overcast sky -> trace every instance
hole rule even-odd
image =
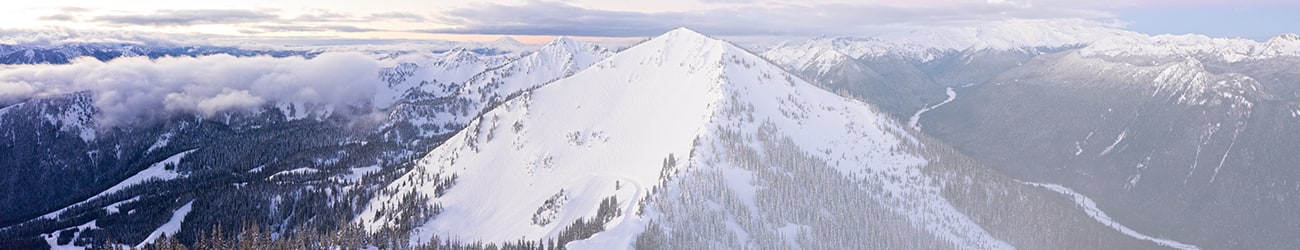
[[[1263,40],[1281,33],[1300,33],[1300,1],[1290,0],[1134,0],[1130,1],[1108,0],[764,0],[577,0],[573,1],[507,0],[472,1],[460,0],[379,0],[375,1],[305,0],[243,0],[209,1],[143,0],[109,1],[81,0],[9,1],[0,12],[0,28],[13,29],[64,28],[78,30],[99,30],[263,37],[332,37],[356,39],[415,39],[490,40],[506,34],[526,42],[542,42],[556,35],[587,37],[638,37],[653,36],[677,26],[686,26],[705,33],[721,36],[783,36],[860,35],[882,26],[938,25],[967,23],[1014,18],[1082,18],[1127,24],[1128,28],[1145,33],[1199,33],[1217,37],[1240,37]]]

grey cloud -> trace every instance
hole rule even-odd
[[[326,11],[317,11],[319,12],[304,14],[289,20],[289,21],[310,22],[362,22],[384,20],[390,20],[412,22],[422,22],[429,19],[422,15],[406,12],[386,12],[369,14],[361,18],[348,14]]]
[[[700,0],[700,2],[705,3],[729,3],[727,4],[734,3],[745,3],[764,2],[762,1],[758,1],[738,0]]]
[[[367,16],[366,19],[371,20],[391,20],[411,22],[422,22],[428,19],[424,16],[407,12],[386,12],[382,13],[378,13],[372,14]]]
[[[408,20],[424,20],[424,17],[410,13],[398,12],[379,13],[370,15],[363,19],[344,13],[320,10],[301,15],[290,19],[284,19],[275,14],[262,11],[235,9],[226,10],[162,10],[147,14],[109,15],[93,17],[91,21],[122,25],[175,26],[183,26],[205,24],[230,24],[235,26],[239,32],[247,34],[254,34],[278,32],[343,32],[352,33],[382,31],[387,30],[336,23],[356,23],[368,21],[367,19]]]
[[[56,9],[60,12],[55,14],[44,16],[38,17],[37,20],[46,21],[80,21],[79,15],[89,12],[94,10],[88,8],[71,6],[57,7]]]
[[[147,14],[108,15],[98,16],[92,20],[112,24],[128,25],[177,26],[203,24],[221,24],[244,23],[251,23],[280,20],[277,15],[250,10],[236,9],[210,9],[206,10],[161,10]]]
[[[290,21],[315,22],[325,22],[348,21],[353,21],[353,16],[347,14],[327,11],[316,11],[318,12],[304,14],[294,18]]]
[[[92,9],[81,7],[70,6],[67,6],[58,8],[61,11],[65,13],[75,13],[88,12],[92,10]]]
[[[277,24],[273,25],[256,25],[244,29],[240,29],[241,32],[251,34],[275,32],[322,32],[329,31],[349,33],[383,31],[385,30],[362,27],[345,25],[308,25],[286,24]]]
[[[79,20],[74,16],[69,14],[53,14],[55,15],[43,16],[38,18],[38,20],[49,21],[75,21]]]
[[[97,119],[101,126],[110,126],[155,118],[160,115],[175,112],[199,113],[209,117],[223,112],[247,109],[273,103],[289,102],[304,103],[328,106],[355,105],[371,100],[379,83],[376,74],[379,69],[379,62],[359,54],[341,53],[326,53],[312,59],[292,58],[214,56],[151,59],[143,58],[125,58],[104,62],[88,58],[64,65],[35,65],[14,67],[0,71],[0,104],[8,105],[31,98],[87,91],[95,96],[95,105],[102,111]]]
[[[828,4],[812,6],[779,6],[722,8],[694,11],[649,13],[590,9],[557,2],[530,1],[523,5],[510,5],[494,4],[450,10],[435,19],[456,28],[425,30],[421,32],[468,34],[574,35],[583,36],[653,36],[675,27],[685,26],[709,34],[725,36],[764,35],[828,35],[859,34],[870,31],[884,25],[926,25],[997,20],[1009,18],[1056,18],[1065,17],[1094,18],[1109,17],[1105,12],[1047,6],[1031,7],[1020,5],[969,4],[940,7],[897,7],[855,4]]]

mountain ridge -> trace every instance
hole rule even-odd
[[[686,29],[676,29],[607,58],[580,72],[524,93],[477,117],[464,129],[421,158],[412,171],[383,188],[354,222],[365,224],[366,231],[409,230],[412,244],[433,238],[492,242],[557,240],[574,248],[602,248],[649,244],[686,248],[905,246],[1011,248],[1010,243],[996,237],[964,212],[971,207],[959,208],[944,194],[949,177],[933,174],[932,161],[911,150],[922,150],[921,139],[910,135],[906,127],[864,103],[827,92],[742,49]],[[876,227],[858,231],[837,229],[860,219],[874,222]],[[418,216],[402,216],[401,207],[425,207]],[[803,193],[788,184],[800,183],[822,193]],[[1097,227],[1095,220],[1069,220]],[[649,239],[647,235],[664,235],[675,239]],[[809,199],[826,199],[827,204],[809,203]],[[1088,231],[1100,235],[1114,232]],[[787,196],[798,192],[803,198]]]

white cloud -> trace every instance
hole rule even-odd
[[[0,104],[8,104],[16,101],[13,100],[20,100],[28,98],[39,90],[29,82],[16,81],[18,82],[8,82],[0,83]]]
[[[138,57],[124,58],[103,62],[85,57],[65,65],[42,65],[20,66],[0,70],[0,104],[10,104],[30,98],[87,91],[95,95],[95,104],[101,111],[100,124],[111,126],[156,118],[161,115],[176,112],[191,112],[211,116],[222,112],[252,108],[270,103],[287,102],[309,103],[327,106],[353,105],[367,102],[373,97],[378,81],[379,63],[372,58],[352,53],[326,53],[311,59],[298,58],[236,57],[227,55],[150,59]]]
[[[254,108],[262,105],[265,101],[264,99],[250,94],[248,90],[243,90],[223,89],[222,93],[214,97],[200,100],[197,105],[198,110],[206,116],[212,116],[224,110],[235,108]],[[181,106],[183,108],[188,106]]]

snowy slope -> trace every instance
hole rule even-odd
[[[173,214],[168,221],[150,233],[146,239],[139,244],[136,245],[135,248],[143,248],[146,244],[155,242],[156,239],[164,234],[171,235],[175,235],[180,230],[185,218],[192,209],[193,201],[191,201],[173,211]]]
[[[466,124],[483,110],[504,100],[508,97],[572,74],[612,54],[606,49],[593,44],[577,41],[564,37],[560,37],[535,51],[517,59],[469,75],[449,74],[419,76],[414,74],[402,82],[412,82],[422,79],[435,79],[419,81],[453,82],[434,89],[425,88],[409,92],[402,102],[393,106],[390,116],[391,122],[408,122],[421,128],[425,136],[450,132]]]
[[[915,142],[896,121],[889,120],[863,103],[841,98],[794,77],[758,57],[728,43],[715,40],[686,29],[678,29],[609,57],[585,70],[508,101],[471,122],[468,127],[418,161],[418,167],[381,191],[357,220],[371,230],[407,226],[416,228],[411,240],[418,242],[435,235],[459,239],[495,242],[555,238],[570,221],[595,215],[600,200],[616,196],[622,215],[605,225],[609,230],[586,243],[578,242],[573,246],[625,247],[648,221],[666,216],[663,209],[646,210],[636,204],[676,175],[690,176],[696,171],[732,171],[726,183],[730,192],[753,193],[760,188],[745,180],[745,170],[723,149],[738,137],[777,136],[791,139],[800,153],[815,156],[839,174],[894,176],[866,188],[894,194],[875,196],[918,228],[958,245],[986,248],[1006,248],[1007,244],[993,238],[940,197],[935,186],[919,169],[927,160],[894,149]],[[428,198],[425,205],[441,207],[441,213],[411,222],[394,211],[412,197]],[[756,205],[756,196],[741,196],[742,203]],[[748,229],[731,228],[736,235],[748,235]],[[763,147],[758,139],[744,141],[754,147]],[[695,206],[664,201],[664,206]],[[756,247],[760,243],[740,243]]]
[[[457,89],[476,74],[490,68],[498,67],[512,59],[506,56],[498,56],[480,55],[464,48],[456,48],[439,54],[416,54],[399,57],[396,65],[381,72],[383,86],[377,86],[374,104],[382,108],[391,106],[413,92],[436,96],[446,96]]]
[[[818,76],[824,75],[832,68],[846,61],[855,59],[835,49],[835,43],[837,39],[817,38],[804,43],[791,46],[781,46],[775,47],[763,53],[762,55],[777,64],[791,69],[816,71]]]

